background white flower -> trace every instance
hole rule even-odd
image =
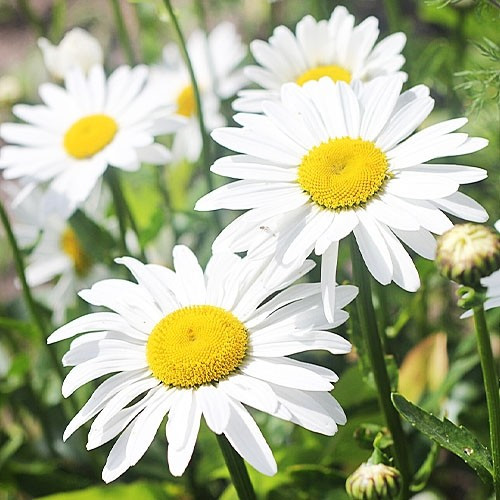
[[[41,50],[46,68],[54,78],[62,80],[70,69],[76,66],[86,73],[95,65],[102,65],[103,61],[103,53],[102,48],[98,40],[84,29],[76,27],[66,33],[59,45],[53,45],[50,41],[45,38],[38,39],[38,45]]]
[[[13,231],[21,248],[25,250],[33,248],[26,258],[26,277],[29,285],[37,288],[34,292],[36,297],[53,311],[52,318],[55,324],[60,324],[64,321],[67,308],[76,304],[77,292],[110,274],[105,265],[100,262],[85,251],[77,235],[66,220],[54,214],[45,218],[40,211],[41,195],[40,190],[34,189],[26,196],[17,204],[11,204],[11,211]],[[102,193],[99,187],[85,203],[85,210],[89,216],[98,220],[110,230],[113,226],[113,220],[105,220],[105,210],[110,198]],[[21,188],[10,181],[2,186],[2,191],[11,199],[20,198]]]
[[[38,90],[45,105],[28,106],[19,104],[13,107],[13,114],[30,124],[5,123],[0,126],[0,137],[14,145],[5,145],[0,151],[0,166],[6,179],[21,178],[29,184],[47,186],[40,208],[45,214],[55,212],[62,217],[67,217],[84,202],[101,176],[109,165],[128,171],[139,169],[141,161],[157,164],[162,164],[170,160],[170,152],[162,145],[154,142],[154,136],[174,131],[179,124],[156,86],[148,81],[148,69],[144,66],[138,66],[132,69],[127,66],[121,66],[106,80],[102,66],[93,66],[87,78],[79,68],[72,69],[65,77],[65,89],[50,83],[42,84]]]
[[[464,117],[436,124],[410,136],[432,110],[434,102],[426,86],[418,86],[401,94],[402,78],[398,75],[377,78],[366,84],[359,82],[352,87],[343,82],[334,83],[329,77],[303,85],[287,84],[282,87],[281,102],[266,101],[263,105],[264,115],[238,113],[234,118],[243,128],[223,128],[213,131],[212,136],[219,144],[243,154],[219,159],[211,168],[214,173],[242,180],[223,186],[200,199],[195,206],[197,210],[233,209],[250,211],[238,218],[222,231],[213,244],[214,252],[231,250],[262,254],[275,253],[280,264],[296,266],[314,250],[322,259],[322,286],[327,317],[332,317],[338,242],[353,231],[365,263],[372,274],[382,285],[394,281],[405,290],[414,291],[419,287],[419,276],[411,259],[399,239],[423,257],[434,259],[436,242],[431,233],[441,234],[453,225],[443,211],[469,220],[483,222],[488,216],[480,205],[464,194],[457,192],[460,184],[475,182],[487,177],[485,170],[458,165],[425,163],[440,156],[467,154],[486,147],[487,141],[480,138],[470,138],[464,133],[451,133],[468,122]]]
[[[400,32],[391,35],[374,45],[379,35],[378,20],[373,15],[354,27],[355,19],[342,5],[334,9],[329,20],[316,21],[310,14],[297,23],[295,35],[285,26],[277,26],[268,42],[256,40],[250,44],[251,52],[259,66],[253,65],[245,68],[245,75],[263,89],[242,90],[233,104],[234,109],[241,111],[260,112],[263,100],[270,99],[278,100],[281,84],[293,82],[303,85],[305,82],[327,76],[336,81],[344,81],[349,82],[357,80],[368,81],[377,76],[396,73],[403,65],[406,59],[400,54],[406,42],[406,36]]]
[[[94,313],[79,318],[55,331],[48,339],[49,344],[87,332],[73,341],[62,362],[67,366],[74,366],[63,383],[63,395],[67,397],[84,384],[107,374],[116,373],[101,384],[65,430],[64,439],[96,415],[89,434],[87,449],[93,449],[120,435],[110,453],[103,471],[103,479],[107,482],[114,480],[140,459],[151,443],[165,415],[169,415],[166,429],[169,469],[175,476],[183,473],[192,456],[202,415],[212,432],[225,435],[236,451],[260,472],[270,475],[276,473],[276,464],[269,446],[244,404],[326,435],[333,435],[345,419],[344,411],[329,393],[338,377],[330,369],[288,358],[293,353],[321,349],[335,354],[348,353],[351,345],[344,338],[325,330],[345,322],[349,315],[341,309],[355,297],[357,290],[354,286],[339,286],[334,322],[327,321],[322,311],[320,285],[307,283],[287,287],[315,266],[307,260],[298,268],[279,268],[265,260],[252,260],[227,253],[212,256],[204,273],[192,252],[185,246],[176,246],[173,251],[175,271],[156,265],[146,265],[128,256],[116,261],[126,265],[137,280],[137,284],[123,280],[104,280],[81,292],[79,296],[93,305],[106,307],[115,312]],[[275,276],[276,285],[269,287],[263,275],[269,273]],[[270,300],[263,302],[275,292],[283,289]]]
[[[210,130],[227,123],[220,111],[220,100],[232,97],[247,81],[242,71],[236,69],[245,56],[246,50],[234,25],[229,22],[221,22],[207,35],[202,31],[197,29],[190,36],[187,42],[187,48],[201,95],[205,126]],[[195,97],[187,68],[176,44],[168,44],[163,51],[165,65],[154,68],[153,73],[177,113],[185,119],[185,125],[176,133],[172,149],[174,160],[186,158],[190,161],[196,161],[200,155],[202,144],[197,115]]]

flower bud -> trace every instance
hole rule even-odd
[[[460,284],[475,288],[480,287],[480,281],[482,277],[488,276],[500,268],[500,235],[486,226],[468,223],[457,225],[443,234],[438,240],[436,259],[437,265],[443,275]]]
[[[57,79],[63,79],[65,74],[73,67],[79,67],[86,73],[94,64],[102,64],[103,58],[103,51],[97,39],[81,28],[75,28],[65,34],[59,45],[55,46],[46,39],[41,37],[38,41],[38,45],[41,50],[46,68],[53,77]]]
[[[393,467],[382,464],[373,465],[368,463],[364,463],[346,480],[346,490],[350,498],[356,500],[385,500],[396,499],[400,493],[402,481],[399,471]]]

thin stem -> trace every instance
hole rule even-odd
[[[133,48],[127,30],[120,5],[119,0],[111,0],[113,11],[114,16],[116,24],[118,31],[118,36],[123,49],[125,52],[127,60],[130,65],[135,65],[136,60]]]
[[[500,401],[498,376],[496,372],[489,334],[486,322],[484,308],[482,304],[473,308],[475,326],[476,330],[478,349],[480,357],[486,395],[489,420],[491,451],[493,462],[493,479],[498,500],[500,497]]]
[[[33,10],[30,5],[28,0],[17,0],[17,4],[19,9],[36,32],[38,36],[44,36],[45,34],[44,24],[42,20]]]
[[[401,29],[401,25],[400,6],[398,0],[384,0],[384,5],[387,17],[389,28],[392,33]]]
[[[201,95],[194,71],[187,48],[187,44],[171,4],[170,0],[163,0],[165,6],[168,12],[178,39],[179,45],[188,70],[195,98],[198,123],[202,139],[202,159],[203,167],[202,169],[209,191],[213,191],[214,187],[212,177],[209,170],[211,163],[210,146],[210,142],[205,125],[202,104]],[[221,230],[223,226],[220,220],[220,214],[216,211],[212,212],[217,227]]]
[[[132,230],[136,235],[140,250],[140,256],[143,261],[146,261],[144,249],[140,240],[140,236],[137,225],[123,192],[118,173],[112,166],[106,170],[105,177],[111,190],[116,213],[118,219],[120,235],[120,243],[122,252],[126,255],[131,255],[131,254],[126,241],[127,219]]]
[[[351,238],[351,256],[353,268],[354,280],[359,289],[359,295],[356,302],[361,330],[376,384],[379,404],[384,414],[385,420],[393,438],[396,463],[402,475],[403,483],[403,489],[402,498],[407,498],[410,479],[410,468],[408,451],[406,439],[399,416],[391,401],[391,385],[386,367],[383,348],[378,331],[376,318],[371,295],[370,274],[365,265],[354,238]]]
[[[245,465],[243,460],[239,454],[235,451],[224,435],[216,435],[217,439],[223,455],[226,465],[228,469],[234,486],[237,492],[238,496],[241,500],[255,500],[256,496]]]
[[[46,342],[47,336],[47,330],[31,293],[26,277],[23,259],[11,226],[9,219],[1,201],[0,202],[0,219],[5,230],[8,241],[12,251],[19,280],[21,284],[23,297],[25,301],[31,321],[38,332],[43,344],[47,350],[48,354],[57,376],[61,384],[64,377],[63,369],[61,364],[54,349],[50,348]],[[63,406],[70,419],[78,411],[72,399],[63,400]]]
[[[52,18],[50,30],[50,38],[54,43],[59,42],[62,36],[64,30],[66,13],[67,11],[66,4],[66,0],[57,0],[53,2],[52,14]]]
[[[171,228],[174,236],[174,240],[176,243],[180,235],[175,223],[175,215],[174,210],[171,199],[170,194],[165,184],[165,180],[164,176],[165,170],[162,166],[158,166],[156,170],[157,181],[157,185],[161,196],[167,211]]]

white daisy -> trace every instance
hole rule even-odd
[[[195,30],[190,36],[187,42],[187,47],[201,96],[205,125],[209,131],[225,124],[225,118],[220,112],[220,100],[232,97],[247,81],[241,70],[235,70],[245,56],[246,52],[234,25],[228,21],[217,25],[208,36],[202,30]],[[170,98],[170,102],[178,114],[185,119],[185,125],[176,133],[172,149],[173,156],[176,161],[186,158],[190,161],[196,161],[201,153],[202,141],[197,117],[195,97],[189,73],[176,44],[169,44],[164,49],[165,66],[155,68],[154,76],[161,83],[164,93]]]
[[[484,148],[488,142],[480,138],[470,138],[464,133],[450,133],[467,123],[465,118],[438,123],[409,137],[428,115],[434,105],[426,86],[418,86],[400,95],[402,80],[399,76],[377,77],[369,83],[352,86],[326,78],[303,85],[286,84],[282,87],[281,102],[266,101],[263,105],[264,114],[237,114],[234,118],[243,128],[218,128],[211,135],[219,144],[243,154],[219,159],[211,168],[214,173],[242,180],[224,186],[206,195],[195,205],[197,210],[231,209],[250,210],[225,228],[213,244],[214,251],[226,250],[274,253],[282,265],[299,265],[313,250],[322,257],[322,286],[327,317],[331,317],[334,300],[333,291],[339,240],[353,232],[368,269],[381,284],[393,281],[406,290],[415,291],[419,286],[418,273],[410,257],[399,241],[400,239],[420,255],[433,260],[436,243],[430,232],[440,234],[453,225],[443,211],[469,220],[482,221],[488,219],[485,210],[469,197],[457,191],[460,184],[475,182],[487,177],[484,170],[467,166],[424,163],[440,156],[465,154]]]
[[[497,270],[490,275],[481,279],[482,286],[486,288],[486,299],[484,303],[484,309],[487,310],[495,308],[500,307],[500,270]],[[474,311],[470,310],[462,314],[461,318],[471,317]],[[495,224],[495,228],[500,234],[500,219]]]
[[[173,131],[178,125],[157,87],[148,81],[148,69],[144,66],[138,66],[132,69],[126,66],[117,68],[106,82],[102,66],[93,66],[87,78],[78,67],[66,73],[66,90],[51,83],[43,83],[38,91],[45,105],[17,105],[13,107],[13,114],[30,124],[5,123],[0,126],[0,135],[5,141],[15,144],[4,146],[0,151],[0,169],[4,169],[4,178],[9,179],[22,178],[34,185],[48,185],[41,208],[44,213],[55,212],[66,217],[85,201],[95,184],[109,165],[125,170],[138,170],[141,161],[158,164],[166,163],[170,157],[169,151],[163,146],[154,142],[154,135]]]
[[[53,322],[60,325],[64,319],[67,308],[76,304],[76,292],[109,274],[105,265],[99,262],[86,253],[76,234],[66,220],[53,214],[49,217],[43,217],[39,210],[42,195],[38,190],[34,190],[20,204],[11,204],[13,232],[20,247],[25,250],[35,246],[26,259],[26,277],[29,285],[36,288],[35,292],[37,299],[46,304],[53,312]],[[85,203],[87,213],[92,214],[102,225],[108,197],[103,195],[97,189]],[[11,182],[1,187],[9,199],[19,198],[20,188]],[[109,227],[113,221],[104,219],[104,224]]]
[[[116,479],[143,456],[168,412],[167,432],[169,469],[174,476],[182,475],[192,455],[202,415],[210,429],[218,434],[224,434],[237,452],[260,472],[270,475],[276,473],[276,464],[269,446],[244,404],[325,435],[334,435],[338,424],[345,424],[345,414],[329,392],[339,377],[329,369],[289,358],[291,354],[320,349],[336,354],[349,353],[350,343],[340,336],[325,330],[345,322],[349,314],[340,309],[355,297],[357,290],[354,286],[338,286],[335,322],[328,322],[322,312],[320,284],[299,284],[291,286],[263,304],[271,294],[286,287],[315,266],[308,260],[298,269],[269,268],[269,261],[244,259],[229,253],[212,256],[204,273],[196,258],[186,246],[175,246],[173,252],[175,271],[158,265],[146,265],[127,256],[116,260],[128,267],[138,284],[123,280],[104,280],[79,293],[82,298],[93,305],[109,307],[113,312],[97,312],[77,319],[55,331],[48,339],[50,343],[88,332],[73,341],[63,360],[64,365],[74,367],[64,381],[62,391],[66,398],[84,384],[101,376],[116,373],[101,384],[65,430],[64,439],[97,414],[89,433],[87,448],[93,449],[120,435],[109,455],[102,475],[106,482]],[[265,268],[276,273],[278,285],[270,288],[261,276]]]
[[[285,25],[276,27],[268,43],[258,39],[251,43],[250,49],[259,66],[249,66],[245,68],[245,75],[263,89],[242,90],[232,106],[239,111],[260,112],[263,99],[270,99],[278,100],[281,84],[293,82],[302,85],[309,80],[317,80],[326,76],[336,81],[352,82],[356,80],[369,81],[377,76],[396,73],[403,65],[406,59],[400,54],[406,42],[406,36],[400,32],[389,36],[375,45],[379,35],[378,20],[371,16],[354,28],[355,18],[342,6],[337,6],[328,20],[317,21],[308,14],[297,24],[295,36]]]

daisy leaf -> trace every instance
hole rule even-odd
[[[486,447],[480,443],[476,437],[468,430],[462,426],[457,426],[445,418],[441,421],[436,417],[408,401],[398,393],[393,393],[392,398],[393,404],[401,415],[413,426],[428,437],[459,457],[475,470],[483,482],[488,483],[491,481],[492,469],[492,462],[490,453]]]

